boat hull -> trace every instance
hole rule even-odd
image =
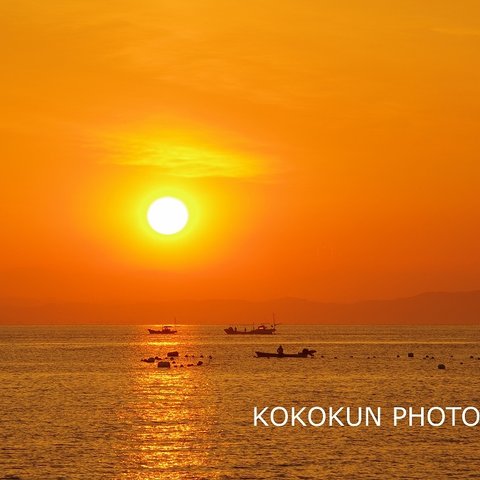
[[[225,333],[228,335],[273,335],[273,333],[277,330],[273,329],[257,329],[246,331],[236,330],[230,327],[231,328],[224,329]]]
[[[148,329],[148,330],[150,334],[154,334],[169,335],[175,334],[178,332],[175,330],[166,331],[164,330],[158,330]]]

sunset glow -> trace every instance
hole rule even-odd
[[[478,111],[480,104],[480,68],[473,60],[479,47],[478,4],[467,1],[461,10],[446,0],[425,4],[381,1],[324,3],[302,1],[190,2],[123,2],[113,9],[109,2],[37,2],[25,0],[9,3],[1,19],[2,45],[12,45],[3,56],[1,142],[2,235],[0,241],[3,298],[59,302],[149,302],[160,299],[174,301],[220,299],[259,300],[297,298],[327,303],[399,298],[432,291],[466,291],[480,288],[479,213]],[[160,197],[178,197],[188,208],[189,220],[178,233],[146,218],[151,204]]]
[[[480,89],[480,0],[341,0],[332,2],[309,0],[8,0],[1,2],[0,151],[0,369],[1,479],[133,480],[236,479],[458,479],[478,477],[480,412]]]

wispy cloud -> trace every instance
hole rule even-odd
[[[156,169],[164,174],[179,177],[193,178],[204,177],[249,178],[261,177],[272,173],[270,162],[263,158],[251,148],[244,148],[240,145],[231,144],[226,146],[220,141],[216,143],[204,136],[195,135],[190,132],[178,130],[173,131],[158,129],[148,129],[141,132],[124,132],[106,135],[102,140],[102,149],[104,153],[102,162],[112,164],[135,167],[147,167]],[[217,135],[222,140],[222,133]]]

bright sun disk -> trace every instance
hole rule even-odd
[[[150,206],[147,213],[147,217],[149,224],[153,230],[164,235],[171,235],[180,232],[187,224],[189,217],[188,211],[184,203],[179,199],[172,197],[164,197],[154,201]]]

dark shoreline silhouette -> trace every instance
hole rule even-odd
[[[387,300],[374,300],[351,303],[325,303],[296,298],[285,298],[257,302],[238,300],[188,300],[182,301],[106,304],[82,302],[47,303],[39,301],[25,300],[0,300],[0,322],[5,325],[36,324],[141,324],[156,323],[159,319],[178,315],[185,320],[185,324],[236,324],[240,325],[266,322],[274,310],[285,324],[387,325],[475,325],[480,323],[480,290],[469,292],[454,292],[424,293],[416,296]]]

